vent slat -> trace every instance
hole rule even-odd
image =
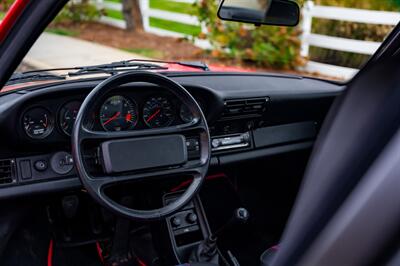
[[[13,182],[14,181],[13,160],[9,159],[10,160],[0,160],[0,184],[9,184]]]
[[[223,112],[221,120],[237,119],[243,117],[257,117],[262,116],[265,110],[266,104],[270,98],[264,98],[241,99],[237,100],[227,100],[225,103],[225,108]]]

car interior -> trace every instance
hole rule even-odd
[[[345,83],[294,75],[267,73],[203,72],[177,72],[137,70],[106,76],[56,81],[3,92],[0,97],[0,265],[280,265],[363,265],[361,258],[376,262],[377,254],[371,252],[369,257],[356,248],[351,255],[336,256],[327,246],[323,255],[307,253],[312,247],[323,248],[327,242],[317,237],[359,184],[365,174],[397,132],[399,119],[396,60],[389,60],[397,46],[396,29],[377,53],[352,81]],[[14,51],[1,59],[4,66],[16,66],[36,37],[62,5],[49,7],[36,3],[15,28],[12,36],[2,44],[0,52]],[[32,23],[33,18],[37,18],[37,30],[26,36],[26,23]],[[368,228],[369,216],[361,222],[363,230]],[[372,244],[374,238],[365,232],[365,241]],[[9,44],[26,37],[26,42],[13,46]],[[385,240],[396,238],[395,229]],[[47,19],[42,16],[41,11],[50,14]],[[6,69],[0,75],[6,76]]]

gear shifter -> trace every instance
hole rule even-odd
[[[249,212],[244,208],[239,208],[235,210],[233,215],[229,221],[224,225],[213,233],[206,239],[201,242],[192,252],[189,258],[189,263],[211,263],[219,266],[219,254],[217,246],[217,239],[227,230],[232,228],[237,225],[246,223],[249,217]]]

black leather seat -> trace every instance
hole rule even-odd
[[[317,140],[304,177],[302,185],[281,241],[279,249],[275,250],[268,249],[262,256],[262,265],[284,266],[297,264],[307,250],[363,176],[388,142],[395,133],[400,123],[400,77],[398,67],[398,57],[389,61],[381,62],[364,70],[347,86],[347,91],[337,98],[326,119]]]
[[[264,266],[268,266],[272,265],[272,262],[278,251],[279,246],[274,246],[268,249],[264,252],[262,254],[260,257],[261,265]]]

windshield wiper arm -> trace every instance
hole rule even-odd
[[[8,84],[20,83],[22,79],[27,81],[40,80],[63,80],[70,76],[86,75],[103,73],[113,75],[123,71],[144,70],[167,70],[169,67],[156,64],[156,63],[169,64],[175,64],[195,68],[201,69],[205,71],[209,71],[208,65],[202,62],[188,62],[170,61],[138,59],[133,59],[129,60],[119,61],[106,64],[93,65],[89,66],[68,67],[62,68],[45,69],[28,71],[14,74],[7,83]],[[67,70],[77,70],[68,72],[66,75],[59,75],[48,73],[52,71],[65,71]]]
[[[168,61],[152,59],[130,59],[132,60],[127,60],[124,62],[144,62],[155,63],[174,64],[184,66],[201,69],[205,71],[210,71],[209,67],[206,63],[199,61]]]
[[[168,67],[161,66],[156,64],[148,63],[135,63],[128,61],[118,61],[120,62],[115,62],[108,64],[104,64],[88,66],[84,67],[74,68],[75,69],[80,69],[76,71],[68,73],[68,76],[73,76],[89,74],[101,73],[105,73],[113,75],[117,73],[122,71],[139,70],[143,70],[168,69]]]
[[[64,80],[66,76],[52,74],[50,73],[43,73],[27,72],[22,73],[18,72],[19,73],[14,73],[8,81],[7,83],[8,85],[17,83],[21,83],[21,81],[30,82],[28,81],[47,80]]]

